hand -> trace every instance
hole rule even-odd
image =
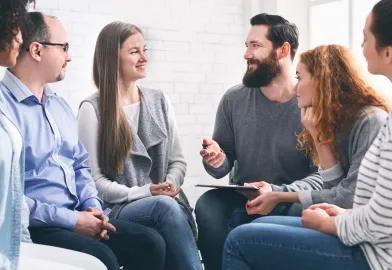
[[[160,195],[164,195],[169,196],[174,198],[180,192],[181,188],[182,187],[178,187],[176,190],[173,184],[166,182],[165,183],[155,184],[150,184],[150,191],[153,196]]]
[[[313,229],[314,230],[321,231],[322,227],[322,225],[326,220],[330,218],[330,217],[326,211],[320,208],[310,209],[308,208],[302,212],[302,216],[301,220],[305,228]]]
[[[87,236],[87,237],[95,239],[99,239],[98,235],[102,232],[103,226],[103,221],[98,218],[94,216],[98,213],[94,212],[90,212],[85,211],[81,212],[78,212],[76,225],[74,229],[75,232],[81,235]]]
[[[260,195],[256,198],[247,202],[246,207],[246,208],[248,215],[260,214],[261,215],[268,215],[276,206],[279,202],[274,192],[267,192]]]
[[[312,107],[307,107],[305,108],[301,108],[301,122],[303,125],[309,132],[315,141],[317,140],[317,134],[315,126],[315,121]]]
[[[217,142],[214,141],[209,139],[203,139],[203,144],[207,147],[202,149],[201,148],[200,154],[202,157],[204,162],[210,166],[216,168],[220,167],[223,163],[225,159],[225,154],[222,152],[220,147]]]
[[[318,204],[312,205],[307,209],[313,210],[317,208],[319,208],[323,210],[330,216],[336,216],[341,214],[345,212],[346,210],[346,209],[341,208],[335,205],[326,203],[321,203],[323,204]]]
[[[96,209],[96,208],[89,207],[85,210],[90,213],[94,216],[102,221],[103,228],[104,228],[99,235],[99,239],[109,240],[108,231],[115,232],[115,230],[116,230],[114,226],[108,222],[109,220],[110,219],[106,216],[104,214],[101,210]]]
[[[250,200],[252,200],[261,195],[267,192],[272,192],[272,187],[269,183],[262,181],[260,182],[244,183],[244,186],[255,186],[259,188],[258,190],[253,190],[255,191],[249,190],[240,190],[237,192],[239,192],[245,196]]]

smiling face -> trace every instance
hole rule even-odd
[[[298,104],[299,108],[304,108],[312,106],[313,97],[314,97],[316,90],[315,86],[314,81],[306,66],[306,65],[301,62],[297,63],[297,68],[296,72],[298,81],[296,86],[295,88],[297,95]]]
[[[137,33],[130,36],[121,44],[120,55],[120,72],[121,76],[124,81],[135,81],[142,78],[146,77],[146,65],[148,61],[148,58],[146,54],[146,46],[144,38],[141,33],[137,32]]]
[[[244,57],[248,66],[245,74],[243,78],[243,84],[248,87],[263,87],[269,85],[272,81],[274,79],[281,74],[281,66],[278,59],[277,60],[276,52],[273,47],[273,43],[267,39],[268,30],[269,30],[268,26],[262,25],[253,25],[249,33],[245,44],[247,48]]]

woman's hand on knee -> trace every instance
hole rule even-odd
[[[320,204],[311,205],[308,209],[314,210],[315,209],[320,208],[318,209],[322,209],[330,216],[336,216],[341,214],[345,212],[347,210],[335,205],[326,203],[322,203]]]

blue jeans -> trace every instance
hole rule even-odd
[[[104,263],[108,270],[118,270],[121,265],[124,270],[159,270],[164,269],[165,255],[165,244],[161,236],[153,229],[136,223],[119,220],[113,220],[109,221],[116,227],[116,232],[109,232],[109,240],[104,240],[98,241],[61,228],[43,227],[29,227],[31,237],[34,243],[64,248],[89,254],[97,258]]]
[[[320,270],[371,270],[361,249],[358,245],[351,247],[345,245],[340,241],[338,237],[326,234],[313,230],[303,228],[302,223],[299,217],[292,217],[272,216],[255,219],[252,223],[240,226],[233,230],[229,235],[225,243],[223,258],[222,262],[224,270],[248,270],[252,269],[265,270],[288,270],[292,269],[311,270],[315,269]]]
[[[168,196],[152,196],[132,202],[123,207],[118,216],[118,219],[130,221],[151,227],[157,230],[163,238],[166,244],[166,269],[171,269],[175,270],[180,269],[198,270],[202,269],[201,262],[191,228],[185,215],[179,204],[172,198]]]
[[[245,206],[248,199],[243,195],[233,190],[217,189],[213,189],[204,193],[198,200],[195,208],[196,220],[198,227],[198,245],[203,259],[204,265],[206,270],[217,270],[222,269],[222,254],[225,241],[230,231],[240,225],[249,223],[253,220],[260,217],[260,215],[255,215],[249,216],[246,211]],[[290,216],[300,216],[302,212],[302,206],[298,204],[279,204],[269,215]]]

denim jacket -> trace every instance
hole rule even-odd
[[[0,91],[0,270],[18,269],[18,263],[20,247],[20,242],[31,242],[28,228],[29,214],[29,210],[23,194],[24,190],[24,159],[23,144],[16,149],[16,140],[22,141],[20,132],[7,112],[2,94]],[[19,154],[15,151],[21,151]],[[19,156],[18,160],[15,156]]]

